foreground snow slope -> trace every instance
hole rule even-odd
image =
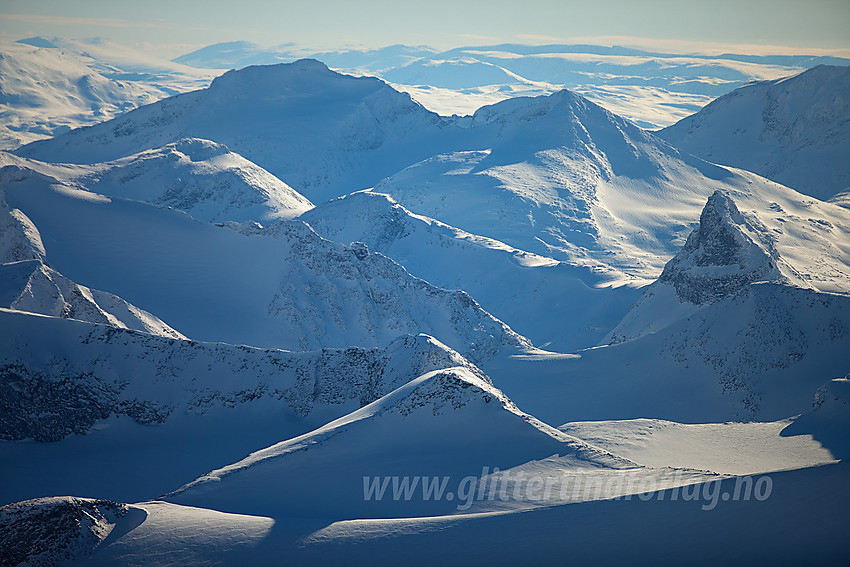
[[[237,515],[161,502],[145,502],[128,506],[128,514],[116,522],[108,539],[85,559],[87,565],[233,565],[265,565],[286,560],[305,565],[326,565],[332,563],[383,565],[468,565],[471,557],[493,564],[562,562],[566,556],[578,563],[613,566],[636,561],[653,564],[734,565],[805,563],[840,564],[850,543],[845,510],[850,504],[846,463],[832,465],[772,474],[770,497],[758,501],[755,497],[721,500],[720,494],[735,495],[737,478],[693,486],[684,499],[684,489],[663,492],[647,500],[640,498],[583,502],[518,513],[462,515],[425,518],[322,520]],[[56,503],[35,502],[16,504],[16,510],[26,509],[32,518]],[[42,550],[29,542],[11,538],[16,553],[33,555]],[[716,508],[706,509],[711,494],[718,494]],[[74,541],[77,532],[65,532],[61,541]]]
[[[10,166],[3,169],[5,202],[24,213],[39,230],[49,265],[74,281],[115,294],[160,317],[190,338],[296,350],[352,346],[384,346],[399,335],[425,332],[481,362],[503,350],[528,349],[531,343],[485,312],[466,292],[442,290],[414,277],[390,259],[361,248],[349,248],[322,239],[300,221],[279,222],[264,230],[249,227],[243,232],[196,221],[185,214],[142,203],[82,191],[35,172]]]
[[[62,164],[51,164],[18,157],[8,153],[0,153],[0,164],[25,167],[99,194],[137,200],[184,211],[198,220],[213,222],[266,222],[294,217],[313,207],[308,200],[271,174],[220,144],[207,140],[188,138],[110,162],[86,166]]]
[[[822,65],[794,76],[747,85],[717,99],[700,111],[660,131],[659,135],[681,149],[713,162],[747,169],[824,201],[850,187],[850,93],[850,68]]]
[[[624,315],[641,292],[626,285],[615,289],[598,287],[607,280],[588,270],[514,248],[496,240],[471,234],[433,219],[414,214],[397,203],[390,196],[369,191],[362,191],[321,204],[299,217],[326,238],[343,243],[358,241],[366,243],[370,249],[391,257],[412,273],[442,288],[467,290],[486,309],[541,347],[558,352],[565,352],[597,344]]]
[[[92,163],[112,160],[169,144],[186,137],[197,137],[221,143],[270,172],[315,202],[373,185],[382,178],[410,164],[432,155],[444,146],[449,128],[440,118],[376,78],[340,75],[316,60],[302,60],[293,63],[231,71],[215,79],[207,89],[181,95],[137,109],[117,119],[17,150],[18,155],[49,161]]]
[[[463,368],[453,368],[426,373],[373,403],[305,435],[282,442],[252,454],[237,463],[210,472],[164,498],[168,501],[232,512],[271,516],[368,517],[427,515],[456,512],[458,505],[452,498],[413,498],[364,500],[364,479],[389,475],[427,478],[431,476],[458,480],[469,475],[478,476],[484,466],[506,469],[536,459],[557,455],[577,468],[630,468],[633,464],[574,439],[522,412],[484,376]]]
[[[4,385],[0,399],[0,456],[13,466],[5,468],[0,496],[6,502],[52,493],[98,494],[111,498],[153,498],[229,460],[287,437],[303,433],[373,401],[424,372],[461,365],[480,372],[461,356],[428,336],[402,337],[383,349],[350,348],[294,353],[221,344],[170,339],[102,325],[2,310],[0,320],[3,349],[0,353],[0,380]],[[57,477],[49,462],[61,462],[63,473]],[[28,439],[55,443],[12,442]]]

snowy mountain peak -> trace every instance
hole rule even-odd
[[[681,149],[712,162],[737,167],[751,171],[811,196],[824,200],[850,187],[850,104],[850,67],[821,65],[796,75],[780,79],[749,84],[716,99],[700,111],[660,131],[658,135]]]
[[[320,78],[331,77],[338,74],[329,69],[324,63],[314,59],[303,59],[290,63],[282,63],[275,65],[254,65],[235,70],[231,70],[215,78],[210,85],[210,91],[235,89],[240,90],[248,84],[261,84],[265,87],[282,86],[288,90],[296,83],[313,82]],[[247,96],[257,96],[257,92],[248,92]]]
[[[779,260],[773,240],[767,230],[755,216],[746,216],[739,211],[730,196],[717,190],[709,199],[701,214],[699,226],[691,233],[681,252],[666,265],[658,281],[672,284],[681,300],[696,304],[709,303],[723,298],[756,281],[788,281],[779,268]]]
[[[46,254],[45,248],[38,230],[29,218],[21,211],[17,209],[10,209],[5,201],[0,197],[0,263],[5,263],[44,258]]]
[[[631,462],[602,451],[563,433],[523,412],[504,394],[487,380],[462,366],[425,373],[370,404],[303,435],[286,440],[251,454],[239,461],[212,471],[162,498],[167,501],[240,513],[275,515],[283,511],[303,513],[310,506],[322,506],[322,514],[350,514],[351,506],[363,505],[362,478],[379,471],[401,474],[420,474],[424,471],[448,473],[480,473],[480,461],[504,468],[535,458],[568,455],[585,465],[618,469],[635,465]],[[418,515],[427,515],[437,509],[455,505],[435,503],[422,504]],[[294,470],[304,475],[301,482],[295,482]],[[353,452],[353,457],[344,461],[339,456]]]
[[[40,260],[25,260],[0,265],[0,307],[54,317],[75,319],[125,329],[132,329],[159,336],[178,339],[186,339],[183,335],[150,313],[134,306],[114,295],[77,284],[49,267]]]
[[[313,206],[307,199],[267,171],[221,144],[201,138],[183,138],[162,147],[149,149],[112,161],[84,166],[47,163],[0,152],[0,163],[40,172],[70,185],[81,186],[94,193],[146,202],[183,211],[197,219],[208,222],[260,222],[297,216]],[[21,170],[20,175],[27,175]]]
[[[74,130],[56,138],[35,143],[15,150],[17,155],[46,161],[85,164],[110,161],[169,144],[188,137],[214,140],[268,171],[311,199],[322,200],[370,186],[405,166],[430,156],[445,145],[446,123],[439,117],[377,78],[345,75],[332,71],[318,61],[302,60],[294,63],[251,67],[229,72],[215,79],[208,88],[165,99],[90,128]]]

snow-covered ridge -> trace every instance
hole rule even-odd
[[[850,188],[850,102],[850,68],[821,65],[794,76],[744,86],[713,101],[698,113],[660,131],[659,135],[681,149],[711,161],[749,170],[809,195],[825,200]]]
[[[598,449],[547,425],[520,410],[484,376],[478,375],[463,366],[425,373],[374,402],[313,431],[255,452],[240,461],[212,471],[162,498],[168,501],[231,512],[277,516],[303,512],[310,499],[321,517],[338,517],[355,507],[364,515],[384,514],[399,503],[365,505],[361,480],[364,474],[421,473],[425,471],[480,473],[481,462],[506,467],[557,454],[579,467],[620,469],[634,467],[634,463]],[[415,515],[427,515],[424,510],[455,508],[450,499],[446,502],[407,503]]]
[[[210,222],[266,222],[294,217],[312,207],[312,203],[287,185],[263,169],[220,144],[208,140],[185,138],[162,147],[148,150],[110,162],[88,165],[50,164],[5,153],[0,154],[0,165],[16,165],[35,170],[68,184],[79,186],[99,194],[136,200],[181,210],[200,220]]]
[[[232,407],[264,398],[280,401],[281,409],[295,416],[306,416],[317,406],[338,405],[349,410],[370,403],[414,377],[433,370],[461,365],[479,377],[484,375],[460,355],[429,336],[401,337],[383,349],[346,348],[297,353],[223,344],[171,339],[113,327],[4,310],[0,310],[0,336],[5,347],[0,355],[0,379],[3,383],[0,437],[10,439],[58,440],[72,433],[87,433],[96,421],[114,415],[126,415],[143,424],[165,422],[174,412],[203,414],[213,407]]]
[[[114,295],[74,283],[37,259],[0,264],[0,307],[26,312],[90,322],[119,328],[136,330],[164,337],[186,339],[183,335],[153,315],[134,306]]]
[[[324,240],[301,221],[278,221],[263,229],[246,226],[237,231],[196,221],[187,215],[139,202],[106,197],[67,185],[35,172],[10,166],[2,170],[8,180],[4,188],[7,202],[31,218],[46,245],[48,265],[74,281],[114,294],[160,317],[193,339],[299,350],[352,346],[384,346],[401,334],[428,333],[480,363],[504,349],[515,351],[530,348],[530,342],[487,313],[465,292],[439,289],[409,274],[404,268],[386,257]]]
[[[447,126],[440,117],[412,101],[409,95],[397,92],[377,78],[341,75],[314,60],[301,60],[293,63],[261,67],[249,67],[220,76],[206,89],[173,97],[135,110],[117,119],[17,150],[18,155],[49,161],[92,163],[114,160],[190,137],[208,139],[222,144],[267,170],[312,200],[318,201],[372,185],[383,177],[436,152],[435,147],[444,141]]]
[[[465,290],[486,310],[501,320],[509,322],[511,328],[549,350],[567,352],[595,344],[620,320],[640,294],[639,290],[625,286],[615,289],[600,289],[594,286],[604,280],[590,271],[516,248],[490,238],[472,234],[434,219],[413,213],[395,201],[391,196],[371,191],[362,191],[322,203],[299,217],[326,238],[340,242],[363,242],[372,250],[393,258],[414,275],[442,288]]]
[[[165,337],[186,338],[155,316],[112,294],[77,284],[51,268],[44,262],[46,251],[39,231],[28,217],[18,209],[9,209],[0,192],[0,307],[64,318],[71,318],[96,323],[137,330]],[[9,180],[26,177],[27,171],[3,168],[0,172],[0,179]]]

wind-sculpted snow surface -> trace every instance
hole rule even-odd
[[[794,76],[746,85],[713,101],[699,112],[660,131],[659,135],[681,149],[711,161],[749,170],[812,196],[825,200],[850,188],[850,95],[850,68],[822,65]]]
[[[57,441],[72,433],[86,434],[98,420],[123,414],[142,424],[162,423],[175,413],[203,414],[215,407],[230,408],[262,399],[279,400],[282,411],[302,417],[311,413],[315,406],[339,405],[344,408],[364,406],[426,371],[461,365],[480,376],[480,371],[455,352],[426,335],[401,337],[383,349],[346,348],[299,353],[165,338],[112,327],[2,310],[0,314],[0,332],[4,346],[0,355],[0,438]]]

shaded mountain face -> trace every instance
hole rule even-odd
[[[71,434],[87,434],[98,420],[124,415],[141,424],[157,424],[186,415],[216,414],[221,408],[240,409],[268,400],[279,404],[278,410],[295,419],[307,416],[317,408],[340,406],[338,415],[371,402],[426,371],[461,365],[478,375],[482,373],[459,354],[428,336],[401,337],[383,349],[346,348],[299,353],[174,339],[107,326],[4,310],[0,312],[0,333],[7,348],[0,355],[0,380],[3,384],[0,417],[0,438],[8,440],[33,439],[41,441],[58,441]],[[49,343],[50,349],[38,347]]]
[[[3,565],[53,565],[80,561],[94,552],[116,527],[132,515],[130,507],[123,503],[87,498],[61,497],[49,497],[30,500],[0,507],[0,546],[3,550]]]
[[[397,203],[391,196],[371,191],[362,191],[322,203],[299,217],[324,237],[337,242],[363,242],[371,250],[393,258],[414,275],[442,288],[465,290],[486,310],[501,320],[510,322],[511,328],[547,350],[568,352],[598,343],[623,316],[642,292],[634,287],[601,288],[596,285],[606,280],[589,270],[515,248],[494,239],[472,234],[434,219],[416,214]]]
[[[26,260],[18,262],[0,264],[0,307],[18,311],[90,322],[125,329],[130,329],[169,338],[186,339],[183,335],[153,315],[111,294],[76,284],[37,260]]]
[[[51,268],[45,263],[46,251],[39,231],[28,217],[19,209],[10,209],[0,193],[0,307],[62,318],[70,318],[122,328],[131,329],[171,338],[185,338],[183,335],[150,313],[135,306],[112,294],[77,284]],[[32,175],[21,170],[4,171],[0,173],[7,181]]]
[[[747,85],[716,99],[699,112],[660,131],[658,135],[682,150],[713,162],[746,169],[822,200],[826,200],[850,187],[850,99],[850,68],[822,65],[791,77]]]
[[[102,196],[66,185],[39,173],[7,167],[3,169],[5,201],[31,218],[46,249],[46,262],[54,269],[76,281],[114,294],[164,319],[190,338],[299,350],[352,346],[384,346],[399,335],[427,332],[481,362],[506,349],[512,351],[530,348],[529,341],[483,310],[466,292],[441,289],[415,277],[389,258],[360,247],[343,246],[323,239],[301,221],[282,221],[265,229],[246,227],[240,231],[196,221],[184,214],[144,203]]]
[[[383,177],[437,152],[437,148],[445,147],[450,128],[437,116],[376,78],[343,75],[332,71],[316,60],[301,60],[293,63],[231,71],[215,79],[207,89],[181,95],[137,109],[117,119],[17,150],[18,155],[49,161],[88,163],[113,160],[191,137],[207,139],[223,144],[280,178],[311,200],[317,201],[373,185]]]

